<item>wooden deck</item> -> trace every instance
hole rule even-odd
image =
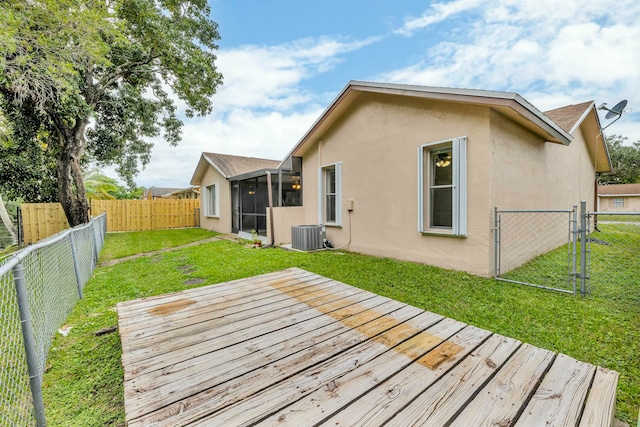
[[[336,426],[366,425],[539,426],[611,426],[615,407],[616,373],[465,324],[298,269],[294,268],[261,276],[118,304],[119,326],[123,350],[125,409],[128,426],[237,426],[241,425]]]

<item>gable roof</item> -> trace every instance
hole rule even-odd
[[[277,169],[279,161],[275,160],[214,153],[203,152],[197,166],[191,181],[191,185],[199,185],[207,166],[210,166],[217,170],[225,179],[229,180],[233,178],[259,171],[264,171]]]
[[[595,105],[593,101],[588,101],[583,103],[570,105],[547,111],[543,113],[560,126],[567,132],[572,133],[581,123],[589,112],[589,108]]]
[[[148,197],[149,193],[151,193],[153,197],[161,197],[167,195],[171,193],[179,190],[183,190],[183,188],[158,187],[153,186],[144,190],[143,195],[143,199],[149,198]]]
[[[598,196],[608,196],[631,195],[640,196],[640,184],[635,184],[615,184],[598,186]]]
[[[612,166],[607,146],[602,135],[602,130],[594,101],[589,101],[578,104],[569,105],[545,112],[544,114],[572,135],[576,136],[576,131],[581,130],[583,136],[587,144],[587,147],[594,161],[596,172],[611,172]]]
[[[322,132],[334,123],[348,107],[356,101],[362,93],[370,92],[445,101],[488,106],[494,109],[551,142],[569,145],[573,138],[569,133],[518,94],[514,92],[506,92],[465,89],[446,88],[388,83],[381,83],[357,81],[350,81],[340,93],[304,135],[282,162],[302,149],[312,140],[312,136],[318,132]]]

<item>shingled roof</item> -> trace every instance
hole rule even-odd
[[[152,186],[146,189],[145,188],[142,198],[146,200],[149,196],[149,192],[151,192],[152,196],[155,198],[162,197],[179,190],[181,190],[184,188],[158,187]]]
[[[572,131],[576,124],[578,124],[592,105],[593,105],[593,101],[589,101],[578,104],[570,105],[544,112],[544,114],[564,130],[569,133]]]
[[[269,170],[273,171],[277,169],[280,162],[276,160],[230,155],[224,154],[203,152],[201,156],[191,181],[191,185],[200,185],[207,168],[212,167],[227,180],[236,179],[245,179],[247,174],[261,173]]]
[[[227,178],[259,170],[270,169],[275,169],[278,167],[279,161],[259,158],[239,156],[214,153],[203,153],[204,156],[212,163],[225,178]]]
[[[598,187],[598,195],[602,196],[615,195],[640,195],[640,184],[615,184],[611,185],[603,185]]]

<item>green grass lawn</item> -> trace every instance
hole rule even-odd
[[[606,296],[598,296],[594,285],[592,297],[582,298],[480,278],[467,274],[412,263],[341,252],[296,253],[277,249],[252,249],[240,244],[222,240],[149,257],[141,258],[98,269],[85,288],[85,298],[78,303],[66,323],[73,328],[67,337],[57,336],[54,341],[44,379],[44,393],[49,426],[124,426],[123,395],[120,340],[117,333],[95,336],[94,331],[117,325],[116,302],[186,289],[184,281],[190,278],[204,278],[206,285],[274,271],[295,266],[437,313],[545,348],[567,354],[578,359],[615,370],[620,373],[617,408],[617,418],[630,423],[637,418],[640,397],[640,306],[637,301],[611,298],[615,284],[608,285]],[[154,236],[156,232],[108,234],[101,259],[158,249],[158,240],[167,247],[196,237],[197,230],[177,230]],[[196,270],[184,275],[178,267],[192,265]],[[621,296],[628,284],[618,284]],[[211,235],[202,233],[200,239]]]
[[[213,237],[217,234],[207,230],[196,228],[187,228],[179,230],[164,230],[146,231],[122,233],[112,233],[108,234],[107,241],[100,255],[100,260],[103,261],[121,258],[137,254],[143,252],[150,252],[177,246],[208,238]]]

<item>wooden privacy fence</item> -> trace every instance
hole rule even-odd
[[[107,232],[113,232],[138,231],[164,229],[194,227],[199,226],[199,199],[155,199],[153,200],[91,200],[91,215],[95,217],[103,212],[107,212]],[[22,244],[30,245],[70,227],[69,226],[64,211],[59,203],[29,203],[21,205]]]
[[[195,227],[199,226],[199,199],[155,199],[153,200],[91,200],[91,215],[96,216],[103,212],[107,212],[107,232],[118,232],[152,230],[178,228]]]
[[[70,227],[63,209],[60,203],[27,203],[20,206],[21,213],[22,243],[26,245],[35,243]]]

